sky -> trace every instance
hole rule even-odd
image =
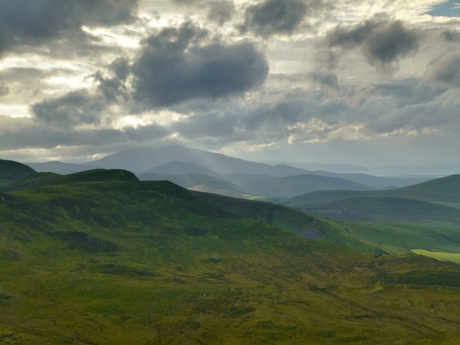
[[[28,162],[59,161],[84,163],[126,149],[175,143],[252,160],[333,163],[346,163],[366,166],[381,165],[452,165],[460,162],[460,1],[424,0],[257,0],[0,0],[0,158]]]

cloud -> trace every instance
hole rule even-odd
[[[70,91],[63,96],[52,99],[46,99],[31,106],[32,111],[38,120],[52,127],[59,128],[64,128],[77,126],[83,124],[98,124],[100,121],[100,115],[106,106],[104,100],[99,97],[90,95],[86,90]]]
[[[233,44],[226,44],[219,41],[212,41],[206,40],[207,32],[195,27],[188,22],[177,28],[166,28],[146,40],[141,55],[133,65],[134,85],[135,99],[143,102],[149,107],[167,106],[180,103],[187,100],[198,98],[214,99],[243,94],[262,85],[267,77],[269,68],[266,58],[252,43],[244,42]]]
[[[375,93],[380,96],[387,97],[391,97],[391,101],[397,108],[402,108],[408,105],[428,103],[434,101],[439,96],[445,92],[446,88],[437,87],[423,82],[415,78],[409,78],[407,79],[397,80],[389,82],[375,84],[374,87]]]
[[[447,42],[460,42],[460,32],[456,30],[444,30],[441,35]]]
[[[156,124],[152,124],[135,128],[131,127],[127,127],[122,129],[90,129],[76,130],[70,127],[61,128],[57,129],[49,126],[33,118],[13,118],[6,116],[0,116],[0,151],[29,148],[39,148],[50,149],[58,147],[63,148],[80,147],[79,150],[86,146],[95,146],[100,147],[114,145],[126,145],[130,143],[142,143],[151,142],[165,138],[171,133],[162,126]]]
[[[98,88],[103,94],[105,98],[108,102],[116,102],[119,96],[124,97],[122,98],[127,99],[131,96],[126,82],[131,72],[131,66],[128,60],[124,58],[117,58],[108,67],[113,76],[109,77],[105,77],[100,71],[91,76],[99,83]]]
[[[208,14],[207,18],[212,21],[216,22],[221,25],[228,21],[232,18],[235,11],[235,6],[233,1],[213,1],[208,4],[209,8]]]
[[[315,82],[322,86],[333,88],[335,89],[339,87],[338,84],[338,79],[336,74],[335,73],[320,71],[317,71],[310,73],[310,76],[314,82]]]
[[[207,19],[216,23],[222,25],[226,22],[232,19],[232,18],[235,13],[235,5],[233,0],[170,0],[175,4],[183,6],[193,7],[201,12],[203,9],[207,9]]]
[[[435,81],[440,83],[445,86],[454,87],[460,87],[460,54],[455,54],[450,56],[433,61],[428,68],[428,73],[431,78]]]
[[[214,109],[199,112],[192,108],[186,119],[175,123],[170,127],[173,132],[177,132],[179,138],[217,147],[222,147],[244,142],[249,145],[289,142],[293,143],[308,142],[326,142],[338,139],[347,140],[375,140],[379,138],[431,135],[451,135],[460,124],[456,110],[460,105],[453,89],[440,88],[426,83],[422,79],[411,78],[376,84],[368,87],[367,92],[361,92],[352,85],[344,85],[335,91],[333,96],[322,90],[309,91],[285,96],[278,101],[274,101],[271,96],[260,103],[240,102],[236,101],[216,104]]]
[[[378,14],[371,19],[355,25],[350,28],[339,26],[328,32],[327,37],[328,44],[330,48],[339,47],[345,50],[350,50],[360,48],[370,64],[386,69],[394,67],[394,64],[401,58],[418,49],[420,37],[417,31],[405,28],[402,22],[398,20],[393,20],[385,14]]]
[[[71,33],[76,30],[81,30],[81,26],[110,26],[132,21],[137,10],[137,0],[74,0],[70,1],[54,0],[16,0],[12,1],[0,1],[0,54],[16,46],[36,46],[59,37],[66,33]]]
[[[308,8],[304,0],[266,0],[262,2],[248,7],[245,12],[245,20],[241,28],[242,32],[250,31],[262,37],[266,37],[277,34],[285,34],[290,35],[297,29],[307,13]]]
[[[7,95],[10,91],[9,87],[4,83],[2,82],[0,82],[0,97]]]

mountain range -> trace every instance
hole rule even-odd
[[[110,155],[102,159],[80,165],[57,162],[37,163],[27,164],[37,171],[64,174],[97,168],[112,169],[126,169],[134,172],[142,180],[168,180],[189,189],[245,198],[275,198],[290,197],[309,192],[321,190],[366,190],[403,187],[429,180],[431,177],[393,178],[372,176],[360,173],[337,173],[322,171],[310,171],[283,164],[272,165],[248,161],[210,152],[179,146],[172,145],[153,148],[132,149]]]

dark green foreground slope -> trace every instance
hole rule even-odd
[[[96,171],[62,177],[42,173],[16,186],[17,190],[0,195],[0,343],[29,344],[386,344],[457,344],[460,334],[460,266],[411,255],[396,257],[378,257],[320,241],[309,241],[253,220],[235,215],[199,199],[187,191],[168,182],[134,182],[131,173],[119,171]]]
[[[0,188],[7,186],[15,182],[19,181],[28,177],[36,173],[33,169],[23,164],[14,161],[4,160],[0,159]]]

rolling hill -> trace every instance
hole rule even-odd
[[[296,196],[285,202],[291,205],[307,205],[322,204],[359,197],[384,197],[405,198],[415,200],[430,202],[460,203],[460,175],[453,175],[446,177],[432,180],[422,183],[402,188],[389,190],[377,191],[319,191]]]
[[[265,215],[268,205],[263,203],[234,205],[232,213],[167,181],[151,182],[137,181],[130,172],[98,170],[66,176],[39,173],[33,186],[24,181],[15,191],[1,192],[0,216],[0,341],[4,343],[27,344],[271,344],[338,344],[343,343],[378,344],[416,343],[456,344],[460,335],[460,307],[458,300],[460,285],[460,266],[410,254],[402,256],[377,256],[319,240],[311,240],[290,234],[268,224],[293,227],[304,222],[320,227],[321,219],[277,210]],[[264,223],[238,214],[255,205],[254,216],[266,219]]]
[[[23,164],[14,161],[6,160],[0,160],[0,188],[4,187],[13,183],[21,180],[36,173],[33,169]]]
[[[91,167],[91,168],[77,164],[60,162],[61,161],[48,161],[50,162],[34,163],[23,163],[38,172],[51,172],[64,175],[95,169],[101,167]]]
[[[332,218],[339,222],[346,233],[352,237],[394,253],[403,253],[412,250],[426,249],[433,251],[433,256],[440,252],[440,257],[448,256],[448,253],[454,254],[460,252],[460,175],[455,175],[399,189],[380,191],[322,191],[310,193],[281,201],[284,205],[325,217]]]

